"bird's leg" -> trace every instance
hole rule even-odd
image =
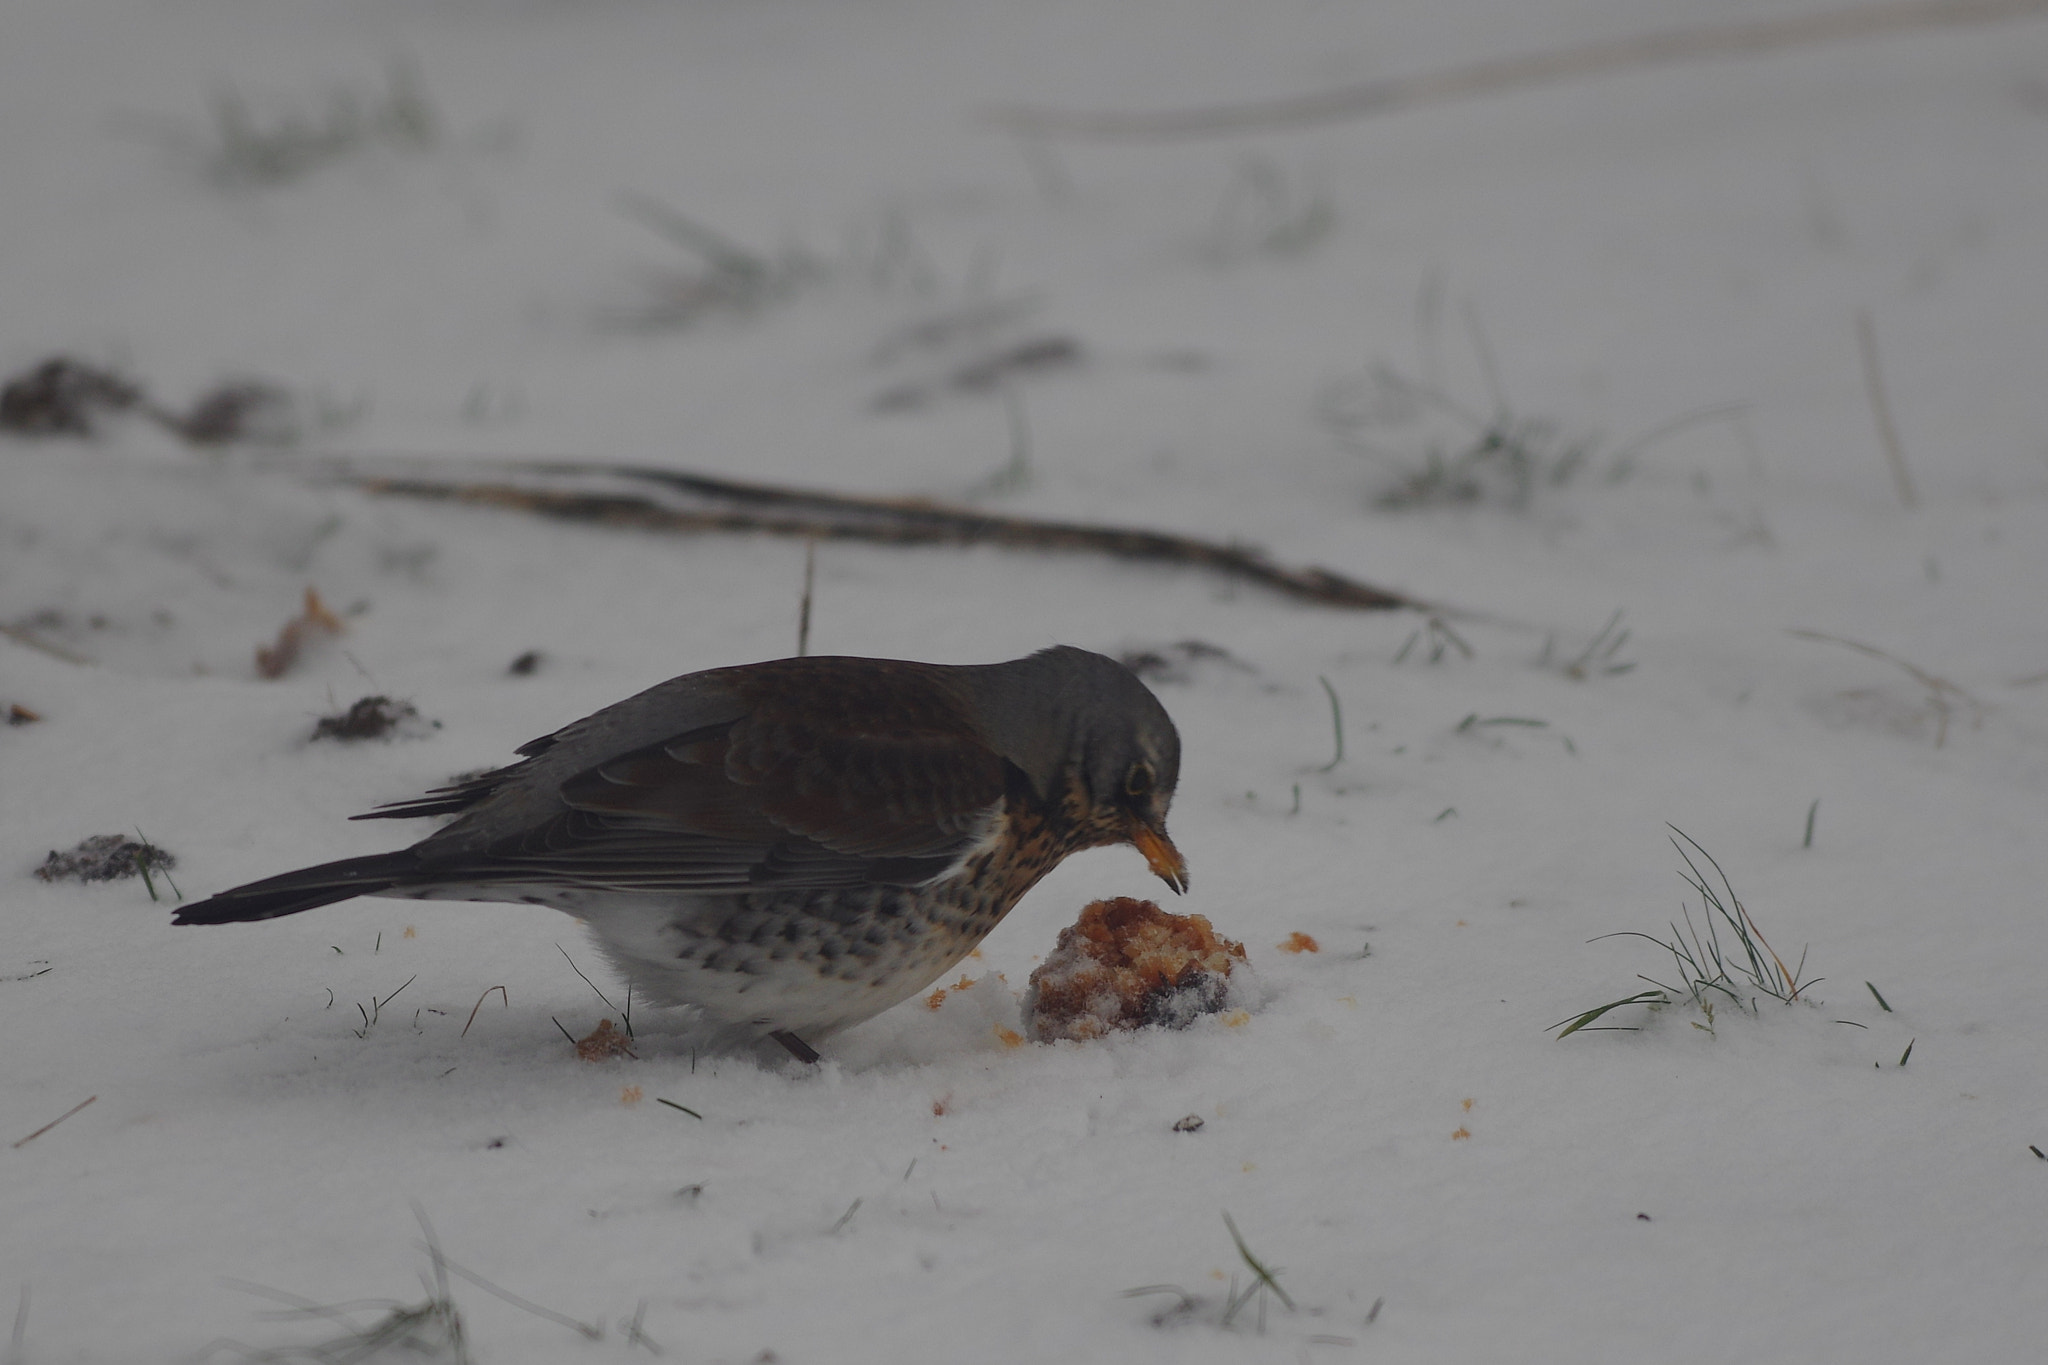
[[[771,1038],[782,1045],[799,1061],[808,1064],[817,1063],[820,1059],[819,1054],[791,1030],[779,1030],[770,1034]]]

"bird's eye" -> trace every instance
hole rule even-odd
[[[1133,765],[1126,777],[1125,790],[1128,795],[1135,797],[1143,796],[1151,791],[1154,783],[1154,772],[1148,764],[1141,762]]]

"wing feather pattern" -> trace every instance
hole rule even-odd
[[[754,666],[731,691],[741,704],[738,719],[694,727],[622,752],[578,754],[575,740],[535,748],[526,763],[390,808],[393,814],[475,810],[419,848],[437,878],[624,891],[710,894],[769,888],[839,888],[869,884],[915,884],[942,873],[983,836],[1010,783],[1008,764],[978,735],[964,706],[935,669],[885,661],[835,660],[829,689],[820,689],[815,659]],[[491,797],[506,778],[542,763],[567,769],[540,819],[493,830]]]

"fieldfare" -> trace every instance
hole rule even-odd
[[[655,1003],[696,1008],[714,1046],[775,1040],[805,1062],[817,1058],[809,1043],[870,1017],[920,991],[968,955],[1034,884],[1074,851],[1128,842],[1176,892],[1186,889],[1186,864],[1164,830],[1179,771],[1179,735],[1157,698],[1121,663],[1071,646],[1004,663],[970,667],[848,657],[795,658],[688,674],[660,684],[519,748],[522,761],[353,818],[458,817],[406,850],[327,863],[244,885],[179,910],[176,924],[219,924],[285,916],[358,896],[521,902],[555,907],[584,920],[621,974]]]

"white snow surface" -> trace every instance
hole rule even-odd
[[[625,1360],[832,1362],[2008,1361],[2035,1358],[2047,1326],[2048,1116],[2048,19],[1926,31],[1595,78],[1309,129],[1164,143],[1024,145],[981,119],[990,104],[1149,109],[1266,98],[1680,25],[1812,12],[1820,5],[1666,0],[952,0],[10,0],[0,60],[0,375],[62,352],[122,368],[174,403],[227,376],[260,375],[354,421],[308,431],[296,450],[624,461],[1237,539],[1439,602],[1472,655],[1414,638],[1422,616],[1313,607],[1191,570],[989,550],[819,545],[812,651],[972,662],[1067,642],[1115,653],[1201,639],[1230,651],[1157,686],[1186,747],[1171,828],[1193,871],[1187,909],[1246,943],[1272,998],[1248,1017],[1082,1045],[1004,1045],[1029,968],[1090,898],[1164,894],[1129,848],[1076,856],[1023,901],[939,1009],[915,1000],[827,1043],[815,1069],[692,1054],[656,1010],[635,1010],[638,1059],[580,1062],[563,1038],[616,1015],[565,962],[622,991],[569,918],[541,908],[362,900],[264,924],[179,929],[139,881],[49,885],[31,876],[47,850],[136,828],[174,853],[183,896],[398,843],[419,826],[347,823],[672,674],[792,653],[804,548],[786,540],[615,531],[356,493],[121,421],[96,440],[0,438],[0,623],[0,697],[43,718],[0,730],[0,1306],[9,1364],[267,1359],[345,1335],[332,1319],[280,1320],[252,1283],[374,1323],[429,1272],[414,1200],[452,1262],[602,1336],[588,1337],[456,1278],[450,1288],[477,1365]],[[1609,438],[1584,473],[1515,506],[1381,508],[1373,495],[1426,448],[1412,429],[1332,426],[1378,365],[1488,412]],[[1561,1041],[1552,1025],[1672,974],[1648,935],[1701,910],[1666,825],[1709,850],[1772,945],[1819,981],[1792,1006],[1626,1008]],[[404,62],[440,121],[425,150],[368,142],[288,182],[226,185],[207,172],[212,102],[232,87],[262,121],[380,95]],[[762,254],[816,266],[777,296],[668,327],[625,327],[697,260],[620,209],[624,192],[660,201]],[[892,412],[875,395],[941,377],[962,352],[884,344],[908,325],[993,299],[1022,300],[1002,339],[1069,338],[1078,360]],[[373,691],[410,700],[438,729],[352,746],[308,742],[314,718]],[[313,585],[350,626],[277,682],[250,664]],[[1869,316],[1918,507],[1894,491],[1858,354],[1856,317]],[[1223,1214],[1291,1298],[1222,1309],[1251,1280]],[[1610,481],[1605,461],[1628,435],[1704,412]],[[1630,636],[1603,667],[1564,670],[1617,610]],[[1024,477],[997,481],[1021,416]]]

